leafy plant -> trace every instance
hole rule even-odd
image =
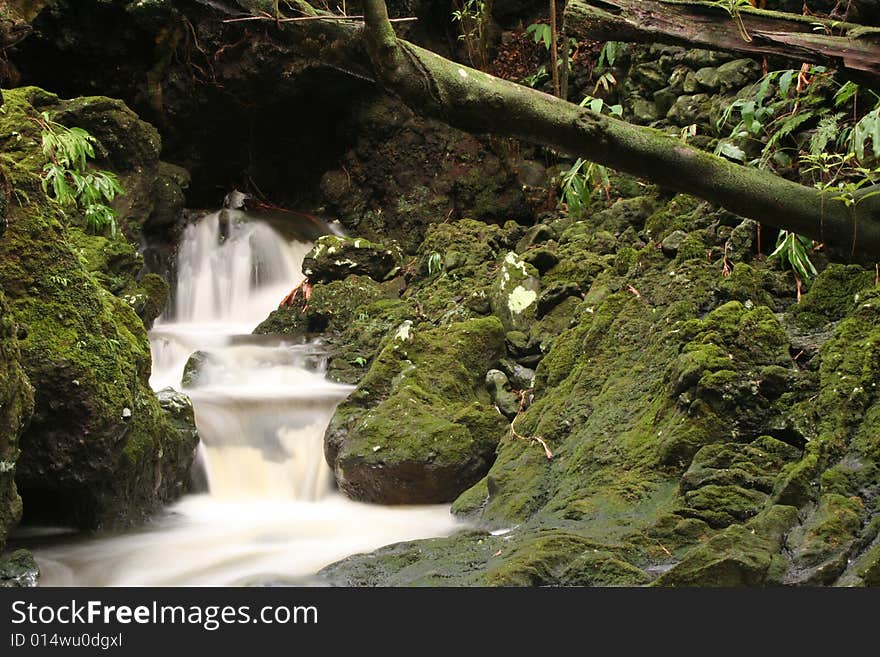
[[[489,61],[488,53],[489,37],[489,27],[494,0],[455,0],[452,15],[453,22],[459,22],[460,32],[458,39],[464,43],[469,59],[472,65],[482,69],[487,69]]]
[[[531,34],[536,44],[543,44],[547,51],[552,51],[552,43],[553,37],[551,25],[543,23],[535,23],[526,27],[526,32]],[[557,70],[561,70],[565,73],[571,73],[574,54],[578,47],[578,40],[570,37],[564,44],[559,44],[559,48],[565,48],[563,55],[557,58],[556,66]],[[540,71],[544,70],[544,75],[539,79],[538,84],[542,83],[548,78],[552,76],[546,72],[546,68],[542,65],[538,72],[532,75],[537,76]],[[523,80],[524,82],[533,76],[529,76]],[[529,84],[529,86],[537,86],[534,84]]]
[[[549,50],[551,46],[552,33],[550,24],[538,23],[527,25],[526,32],[532,35],[535,43],[543,43],[546,49]]]
[[[750,0],[715,0],[714,2],[710,2],[710,4],[725,10],[735,22],[737,26],[741,36],[745,41],[750,42],[753,40],[746,29],[742,17],[740,13],[740,9],[752,6]]]
[[[597,63],[597,68],[609,67],[609,68],[613,67],[617,58],[626,48],[626,44],[622,42],[612,41],[607,41],[602,47],[600,51]]]
[[[580,217],[592,203],[592,193],[594,189],[602,189],[607,199],[610,192],[610,179],[607,168],[601,165],[578,158],[570,168],[561,175],[560,184],[561,197],[569,216]]]
[[[68,128],[49,119],[48,113],[44,113],[36,121],[42,130],[42,151],[49,161],[43,168],[42,187],[49,198],[63,207],[74,208],[82,211],[88,231],[100,233],[107,229],[114,235],[117,229],[115,211],[107,205],[119,194],[124,193],[114,173],[107,171],[90,171],[86,162],[95,156],[94,148],[95,138],[82,128]]]
[[[582,107],[588,107],[593,112],[598,114],[607,109],[609,114],[614,116],[621,117],[623,113],[623,108],[621,104],[609,105],[602,99],[587,95],[579,104]]]
[[[807,238],[790,231],[784,230],[780,232],[776,248],[767,258],[778,258],[783,266],[788,266],[794,271],[797,285],[798,302],[800,300],[803,282],[807,281],[813,276],[817,275],[817,270],[809,258],[808,251],[813,249],[813,241]]]
[[[428,275],[431,276],[441,273],[443,269],[442,259],[441,254],[435,251],[428,255]]]
[[[535,73],[527,76],[522,79],[522,83],[533,88],[535,88],[544,83],[546,80],[550,78],[550,74],[547,71],[545,66],[541,65]]]

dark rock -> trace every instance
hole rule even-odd
[[[544,316],[568,297],[575,296],[580,296],[581,291],[578,285],[571,283],[555,284],[544,291],[538,299],[537,306],[536,317],[540,318]]]
[[[487,372],[485,380],[487,389],[492,400],[500,412],[509,419],[513,419],[519,411],[520,407],[520,397],[511,391],[510,383],[506,375],[500,370],[492,369]]]
[[[677,255],[683,243],[688,237],[688,233],[680,230],[676,230],[665,237],[661,243],[661,248],[664,254],[668,256],[673,257]]]
[[[312,283],[324,283],[343,279],[350,275],[365,275],[377,281],[384,281],[398,265],[400,258],[399,251],[358,238],[351,238],[332,235],[327,235],[318,239],[313,249],[306,256],[303,262],[303,272]]]
[[[533,247],[544,242],[555,239],[557,236],[554,230],[546,224],[538,224],[528,229],[525,235],[520,239],[516,245],[516,253],[523,254]]]
[[[558,264],[559,259],[554,250],[550,248],[533,248],[523,254],[523,260],[534,267],[542,275]]]
[[[761,67],[753,59],[737,59],[723,64],[717,68],[707,67],[700,69],[694,74],[700,89],[715,93],[727,93],[731,91],[740,89],[761,76]]]
[[[6,553],[0,553],[0,588],[29,588],[37,586],[40,575],[40,570],[31,553],[23,548]]]
[[[508,358],[502,358],[499,362],[499,369],[504,372],[513,387],[518,390],[528,390],[533,386],[535,375],[534,370],[525,367]]]
[[[2,290],[0,288],[0,551],[3,547],[9,531],[16,526],[22,514],[22,505],[15,483],[15,465],[19,455],[18,443],[20,435],[30,419],[33,408],[33,390],[22,367],[15,325],[9,313]]]

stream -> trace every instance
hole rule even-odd
[[[149,333],[154,366],[150,384],[157,391],[168,386],[179,389],[186,362],[195,350],[207,353],[185,391],[191,397],[201,440],[192,474],[206,492],[185,496],[140,531],[79,534],[54,528],[24,528],[37,543],[33,550],[41,571],[41,586],[214,586],[318,583],[314,574],[322,567],[347,556],[396,542],[445,535],[462,526],[450,515],[448,505],[389,507],[353,502],[335,490],[332,473],[323,455],[323,435],[337,404],[354,389],[325,379],[326,360],[318,343],[299,344],[279,336],[255,336],[250,333],[303,278],[300,265],[311,244],[286,240],[268,224],[236,210],[221,210],[187,226],[178,252],[177,283],[166,310]]]

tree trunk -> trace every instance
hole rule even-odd
[[[750,41],[744,38],[737,20],[724,9],[710,2],[670,0],[570,0],[565,11],[565,29],[570,36],[606,41],[662,43],[736,52],[756,56],[768,55],[780,57],[798,64],[805,62],[834,66],[854,77],[876,79],[880,74],[880,28],[872,28],[815,17],[767,11],[746,7],[736,10]]]
[[[388,92],[400,98],[417,113],[435,118],[465,131],[511,137],[548,147],[648,179],[665,187],[705,199],[738,214],[777,228],[791,230],[826,244],[832,258],[874,263],[880,255],[880,194],[871,196],[871,188],[862,191],[856,202],[850,206],[816,190],[754,168],[745,167],[690,146],[659,131],[598,114],[558,98],[451,61],[397,37],[387,15],[384,0],[365,0],[366,29],[355,23],[335,21],[288,24],[291,50],[319,57],[333,67],[376,80]]]

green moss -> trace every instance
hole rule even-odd
[[[442,330],[404,324],[395,332],[349,399],[338,408],[328,431],[327,459],[333,464],[340,487],[355,499],[390,503],[408,503],[450,501],[485,474],[505,425],[504,419],[490,403],[484,384],[485,372],[497,363],[503,352],[504,330],[496,317],[452,324]]]
[[[533,538],[515,543],[506,558],[497,565],[490,562],[485,577],[485,583],[490,586],[538,586],[552,584],[579,586],[601,585],[610,586],[630,586],[647,583],[650,579],[646,573],[617,557],[611,552],[579,536],[559,531],[538,534]]]
[[[59,222],[58,210],[42,193],[36,173],[43,166],[35,124],[27,118],[37,114],[36,102],[60,119],[77,116],[99,139],[105,157],[121,166],[137,167],[136,158],[155,158],[159,144],[149,140],[156,131],[137,132],[136,117],[119,102],[99,98],[62,101],[31,87],[7,92],[0,139],[11,139],[4,162],[20,194],[27,194],[28,203],[14,202],[9,207],[9,226],[0,241],[0,284],[7,293],[10,315],[19,325],[21,362],[35,389],[34,415],[21,441],[22,453],[16,475],[21,491],[34,491],[47,508],[31,509],[45,520],[85,526],[131,524],[178,494],[192,457],[193,441],[178,450],[178,439],[170,432],[149,386],[150,352],[144,324],[130,304],[112,293],[137,289],[133,272],[139,261],[133,248],[119,240],[86,237],[76,226],[80,218],[68,216],[69,229]],[[17,131],[22,138],[12,140],[8,135]]]
[[[797,512],[793,507],[774,506],[745,525],[732,525],[691,550],[680,563],[657,579],[653,585],[679,587],[705,586],[720,587],[761,586],[779,584],[780,564],[777,556],[785,533],[796,522]]]
[[[809,286],[808,292],[804,295],[800,303],[792,308],[790,317],[795,326],[803,330],[821,330],[827,323],[839,320],[856,306],[862,293],[874,286],[875,273],[855,265],[830,264]]]
[[[16,326],[9,315],[2,289],[0,289],[0,551],[1,553],[8,533],[19,521],[22,511],[22,504],[15,483],[15,465],[19,455],[19,436],[30,419],[33,408],[33,390],[21,365],[16,333]]]
[[[682,504],[676,511],[679,515],[687,517],[695,517],[701,519],[714,528],[722,528],[737,522],[742,522],[756,515],[763,506],[767,498],[766,494],[736,485],[722,485],[706,484],[694,490],[686,492],[683,497]]]
[[[701,201],[691,196],[680,194],[648,216],[644,225],[645,232],[656,242],[660,242],[664,238],[676,230],[686,230],[693,227],[695,214],[706,211]]]

